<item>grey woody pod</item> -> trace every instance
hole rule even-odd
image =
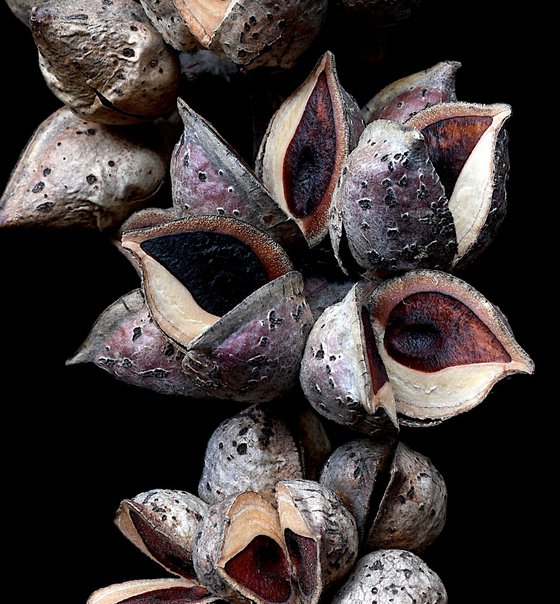
[[[174,0],[139,0],[147,16],[154,27],[161,35],[165,42],[174,48],[179,51],[186,52],[196,49],[198,45],[197,41],[184,22],[179,12],[176,7]]]

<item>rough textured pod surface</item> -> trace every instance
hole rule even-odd
[[[223,421],[211,435],[206,448],[202,473],[198,488],[199,496],[210,505],[226,497],[246,491],[255,491],[275,504],[274,493],[275,486],[278,481],[307,477],[316,478],[317,468],[323,464],[331,449],[328,438],[318,418],[307,408],[291,404],[287,406],[258,403]]]
[[[281,3],[270,0],[233,0],[229,2],[214,0],[203,2],[199,0],[173,0],[187,25],[202,46],[226,57],[247,69],[264,66],[269,67],[289,68],[294,65],[299,56],[306,50],[318,35],[324,19],[327,7],[327,0],[287,0]]]
[[[192,562],[193,539],[199,523],[206,513],[207,505],[197,497],[185,491],[162,489],[156,489],[139,494],[131,499],[122,500],[115,518],[115,523],[124,535],[144,553],[164,567],[167,571],[185,578],[193,579],[196,577]]]
[[[423,270],[410,272],[385,282],[374,291],[367,302],[367,307],[380,356],[386,369],[395,399],[397,411],[402,423],[413,425],[425,425],[439,422],[468,410],[482,402],[495,383],[507,375],[518,373],[533,373],[534,367],[532,360],[516,341],[509,325],[501,312],[472,287],[461,279],[440,271]]]
[[[277,203],[298,225],[310,246],[315,246],[327,236],[329,210],[336,183],[347,155],[355,145],[363,129],[363,124],[357,104],[343,89],[338,79],[333,53],[326,52],[306,80],[280,107],[272,117],[262,142],[257,161],[257,173]]]
[[[294,225],[288,223],[288,217],[273,200],[268,192],[237,154],[204,118],[191,109],[182,99],[178,99],[178,109],[184,125],[184,130],[172,153],[170,169],[173,203],[179,216],[193,216],[206,214],[217,215],[229,215],[246,221],[268,232],[281,241],[286,238],[281,235],[286,231],[293,231]]]
[[[87,600],[87,604],[160,604],[164,603],[175,604],[208,604],[220,601],[196,580],[165,578],[163,579],[149,579],[129,581],[108,586],[93,592]]]
[[[419,111],[436,104],[456,100],[455,85],[455,76],[461,64],[455,61],[442,61],[429,68],[402,78],[390,84],[377,93],[362,109],[362,116],[366,124],[376,119],[387,119],[404,122]]]
[[[375,275],[426,267],[446,270],[450,267],[457,250],[455,226],[443,185],[429,156],[424,137],[413,127],[389,120],[378,119],[369,124],[364,131],[357,146],[348,156],[334,195],[330,226],[331,239],[335,253],[342,266],[341,245],[345,243],[352,257],[365,273]]]
[[[0,226],[30,226],[60,228],[86,228],[104,231],[115,229],[133,212],[147,205],[159,190],[166,176],[169,154],[164,130],[154,123],[122,129],[85,121],[74,115],[70,109],[62,107],[42,122],[26,145],[13,171],[0,201]]]
[[[159,32],[153,27],[141,7],[133,0],[113,0],[109,3],[98,0],[92,0],[85,5],[77,0],[50,0],[33,9],[30,20],[32,34],[39,51],[39,64],[47,85],[59,99],[81,117],[90,121],[119,125],[135,123],[167,115],[175,109],[179,74],[179,61],[176,53],[167,46]]]
[[[351,575],[331,601],[332,604],[409,604],[413,602],[417,604],[447,604],[448,600],[446,590],[439,576],[427,566],[423,560],[411,552],[395,549],[375,551],[359,559]]]
[[[183,52],[192,51],[198,47],[197,41],[184,22],[180,14],[175,5],[174,0],[140,0],[143,9],[152,24],[161,35],[166,43],[177,50]]]
[[[43,2],[40,0],[6,0],[6,4],[17,18],[26,25],[29,26],[29,20],[30,12],[33,7],[41,4]]]
[[[466,264],[477,256],[490,244],[506,213],[506,186],[509,170],[508,137],[504,125],[511,114],[511,106],[504,104],[483,105],[458,102],[452,102],[435,105],[416,114],[408,120],[407,124],[421,132],[425,140],[430,158],[443,184],[453,218],[457,239],[457,248],[453,261],[453,267]]]

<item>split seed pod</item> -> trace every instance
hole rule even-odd
[[[193,539],[199,523],[205,515],[208,506],[197,497],[185,491],[156,489],[140,494],[131,499],[122,500],[115,518],[116,525],[126,537],[144,553],[172,573],[188,579],[196,578],[192,564]]]
[[[327,461],[321,474],[320,482],[335,492],[355,517],[360,535],[362,552],[377,549],[396,548],[419,552],[430,545],[442,531],[446,519],[447,489],[442,476],[427,457],[409,448],[401,442],[392,443],[367,439],[358,439],[344,444],[335,450]]]
[[[305,82],[284,102],[273,116],[262,142],[257,161],[257,174],[278,204],[298,225],[310,246],[316,246],[328,234],[328,215],[334,189],[346,157],[355,145],[363,129],[363,124],[357,104],[344,90],[339,82],[332,53],[326,52]]]
[[[402,78],[390,84],[377,93],[365,106],[362,110],[362,117],[367,125],[375,119],[387,119],[404,122],[419,111],[436,104],[456,100],[455,85],[455,76],[461,64],[455,61],[442,61],[427,69]]]
[[[209,604],[220,601],[217,597],[211,594],[197,580],[166,578],[164,579],[157,579],[137,580],[111,585],[93,592],[88,599],[86,604],[156,604],[164,602],[170,604]]]
[[[331,451],[329,439],[318,417],[308,407],[290,404],[280,405],[276,402],[267,404],[258,403],[223,421],[211,435],[206,448],[203,469],[198,488],[200,498],[211,505],[226,497],[246,491],[254,491],[274,503],[274,490],[278,481],[302,478],[317,479],[321,468]]]
[[[96,229],[103,231],[115,229],[134,211],[146,206],[159,191],[166,176],[169,152],[164,129],[152,123],[124,129],[83,121],[65,107],[53,113],[36,130],[22,153],[0,200],[0,226],[33,226],[58,228],[73,227]]]
[[[188,52],[197,48],[198,44],[196,39],[187,27],[175,5],[174,0],[140,0],[141,5],[154,28],[160,33],[166,43],[175,49],[182,52]]]
[[[448,600],[446,590],[439,576],[427,566],[423,560],[413,553],[397,549],[389,549],[373,552],[359,559],[351,575],[333,598],[330,604],[408,604],[412,602],[416,604],[447,604]]]
[[[319,33],[327,8],[327,0],[286,0],[281,3],[270,0],[234,0],[227,2],[216,0],[201,2],[197,0],[174,0],[187,26],[197,39],[200,45],[224,56],[247,69],[264,66],[286,68],[292,67],[298,58],[311,44]]]
[[[357,531],[354,519],[333,492],[312,481],[295,480],[279,482],[277,489],[277,509],[258,493],[248,492],[226,499],[210,507],[195,537],[193,557],[198,579],[214,593],[235,604],[243,602],[271,603],[300,602],[316,604],[324,591],[335,581],[340,579],[348,573],[357,556]]]
[[[330,419],[350,426],[362,432],[370,433],[379,427],[379,408],[394,421],[416,426],[437,423],[466,411],[482,402],[496,382],[512,373],[533,373],[533,362],[515,340],[512,331],[501,313],[476,290],[460,279],[440,271],[420,270],[389,280],[370,292],[365,285],[357,284],[342,302],[328,309],[316,322],[309,336],[302,364],[300,379],[305,395],[318,412]]]
[[[50,0],[33,9],[31,16],[31,30],[39,51],[39,65],[48,86],[57,97],[81,117],[90,121],[118,125],[141,122],[170,114],[175,108],[179,75],[179,61],[176,53],[167,46],[142,9],[135,0],[113,0],[109,3],[99,0],[92,0],[86,4],[75,0]]]

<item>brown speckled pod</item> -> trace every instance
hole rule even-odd
[[[144,553],[164,567],[167,571],[185,578],[196,579],[192,562],[192,551],[194,534],[207,509],[207,505],[197,497],[185,491],[157,489],[139,494],[131,499],[122,500],[115,518],[115,523],[124,535]]]
[[[346,443],[335,450],[325,465],[321,475],[321,483],[333,490],[356,518],[361,537],[362,551],[370,551],[375,549],[396,548],[420,552],[430,545],[442,531],[446,519],[447,490],[443,478],[428,458],[412,450],[401,442],[395,444],[367,439],[359,439]]]
[[[257,173],[278,204],[298,225],[310,246],[315,246],[327,236],[329,209],[336,183],[347,155],[355,145],[363,129],[363,124],[357,104],[342,88],[336,72],[334,54],[326,52],[306,80],[280,107],[273,116],[263,139],[257,160]]]
[[[445,270],[450,267],[457,250],[455,228],[443,185],[430,159],[424,138],[415,128],[394,121],[378,119],[368,125],[360,138],[358,145],[348,156],[334,195],[330,224],[331,241],[340,264],[344,268],[341,246],[346,245],[352,257],[365,273],[375,275],[427,267]]]
[[[207,121],[191,109],[182,99],[178,99],[178,109],[184,125],[184,130],[172,154],[170,169],[173,200],[173,204],[179,216],[193,216],[206,214],[229,215],[249,222],[281,239],[283,232],[291,232],[294,237],[295,226],[273,200],[267,191],[232,148],[222,138]]]
[[[200,498],[211,505],[226,497],[246,491],[255,491],[273,503],[275,484],[281,480],[300,478],[317,478],[319,469],[331,451],[330,442],[319,419],[307,406],[291,405],[281,405],[275,404],[255,404],[221,423],[211,435],[206,448],[203,469],[198,488]]]
[[[417,604],[447,604],[448,600],[446,590],[439,576],[427,566],[423,560],[413,553],[397,549],[388,549],[373,552],[359,559],[352,573],[348,579],[331,600],[331,604],[409,604],[413,602]]]
[[[366,124],[376,119],[389,119],[404,122],[419,111],[435,104],[456,100],[455,87],[455,75],[461,64],[455,61],[442,61],[427,69],[402,78],[390,84],[377,93],[362,109],[362,116]]]
[[[485,105],[456,102],[435,105],[416,114],[408,120],[406,124],[422,132],[430,158],[440,178],[449,202],[449,209],[453,217],[458,245],[453,261],[453,267],[466,264],[480,254],[491,242],[506,213],[506,184],[509,172],[508,138],[504,125],[511,113],[510,105],[503,104]]]
[[[139,0],[147,16],[154,27],[161,35],[166,43],[177,50],[183,52],[193,51],[198,45],[197,41],[184,22],[182,17],[177,9],[173,0]]]
[[[169,154],[169,146],[165,138],[164,125],[148,124],[123,129],[85,121],[74,115],[70,109],[64,107],[52,114],[38,127],[22,153],[0,200],[0,226],[31,226],[55,228],[85,228],[105,231],[115,229],[132,213],[150,203],[159,190],[166,176]]]
[[[202,46],[226,57],[247,69],[264,66],[286,68],[293,66],[298,58],[310,45],[319,33],[327,8],[327,0],[286,0],[281,3],[270,0],[234,0],[227,2],[220,0],[173,0],[188,27]]]
[[[220,601],[196,580],[166,578],[164,579],[153,579],[135,580],[111,585],[93,592],[88,599],[86,604],[153,604],[161,602],[172,604],[209,604]]]
[[[179,61],[176,53],[169,48],[137,2],[133,0],[91,0],[85,4],[77,0],[50,0],[32,10],[30,21],[32,34],[39,49],[39,64],[47,84],[56,96],[82,118],[96,122],[121,125],[140,122],[169,114],[175,109],[179,74]]]

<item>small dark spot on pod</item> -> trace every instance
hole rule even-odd
[[[49,168],[45,168],[43,171],[43,176],[46,177],[51,174],[51,169]]]
[[[41,181],[40,181],[34,185],[32,189],[33,194],[34,193],[38,193],[42,191],[45,185],[45,183]]]
[[[203,182],[207,180],[207,176],[206,172],[202,171],[199,171],[198,176],[199,180]]]
[[[246,443],[242,443],[237,446],[237,453],[240,455],[245,455],[247,452],[247,445]]]
[[[87,184],[93,184],[97,181],[97,177],[95,175],[91,174],[86,177]]]
[[[132,57],[136,54],[135,53],[134,49],[130,48],[124,48],[122,54],[126,57]]]
[[[142,335],[142,328],[140,327],[135,327],[133,330],[132,342],[133,341],[134,341]]]

